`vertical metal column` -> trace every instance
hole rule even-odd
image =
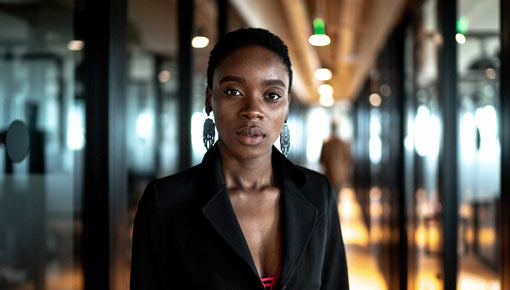
[[[500,10],[501,28],[500,34],[501,48],[501,67],[500,84],[501,88],[500,111],[500,116],[501,120],[500,127],[501,153],[501,198],[500,209],[501,214],[500,219],[500,246],[501,252],[500,265],[501,289],[507,290],[510,289],[510,80],[510,2],[507,0],[501,0]]]
[[[154,66],[154,75],[153,79],[155,90],[155,112],[156,110],[155,119],[156,120],[155,127],[155,139],[154,158],[155,162],[154,171],[154,176],[158,178],[161,173],[161,147],[163,139],[163,120],[162,116],[164,111],[164,104],[165,104],[163,95],[162,84],[159,79],[159,75],[163,70],[163,65],[164,59],[159,55],[155,55],[154,58],[155,65]]]
[[[183,170],[191,166],[191,155],[192,151],[191,144],[191,124],[192,102],[192,73],[193,73],[191,40],[193,28],[193,0],[179,0],[178,5],[178,24],[179,46],[178,53],[179,99],[179,151],[180,161],[179,159],[180,170]]]
[[[458,147],[457,142],[458,134],[457,105],[458,101],[457,92],[457,60],[455,36],[456,32],[457,4],[457,0],[438,0],[439,16],[439,29],[443,37],[443,43],[439,55],[440,59],[439,64],[439,97],[442,110],[443,126],[442,145],[439,183],[440,197],[442,202],[443,216],[443,244],[442,253],[443,257],[444,289],[457,289],[458,256],[457,251],[458,229],[458,160],[457,151]]]
[[[83,17],[77,17],[77,29],[83,30],[85,45],[85,90],[86,108],[85,187],[83,201],[83,260],[85,289],[128,289],[129,276],[127,270],[128,261],[125,254],[128,240],[127,192],[126,188],[127,174],[125,159],[125,90],[126,86],[127,0],[115,0],[99,1],[85,0],[76,7],[84,7]]]
[[[227,0],[217,0],[218,18],[218,38],[219,38],[224,35],[227,31],[228,8],[228,5]]]
[[[398,223],[398,228],[399,236],[397,248],[399,259],[398,273],[399,277],[398,285],[401,290],[407,289],[408,251],[408,237],[406,220],[407,212],[406,203],[407,205],[406,197],[405,176],[406,172],[405,167],[405,154],[406,118],[406,99],[407,97],[405,87],[405,61],[403,57],[405,54],[405,31],[408,24],[407,18],[397,27],[397,36],[396,49],[394,56],[399,55],[396,58],[397,68],[396,79],[398,98],[394,107],[396,115],[399,119],[395,122],[398,127],[399,135],[394,139],[396,144],[391,145],[396,151],[396,161],[397,167],[395,179],[395,191],[397,194],[397,203],[398,209],[396,215]]]

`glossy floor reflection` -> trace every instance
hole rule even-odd
[[[350,289],[371,290],[386,290],[387,287],[381,272],[378,267],[376,258],[372,253],[369,244],[369,234],[366,226],[363,221],[361,211],[361,206],[356,200],[354,191],[350,188],[343,188],[339,195],[339,203],[338,207],[344,241],[346,247],[348,268],[349,274]]]
[[[387,290],[386,282],[378,265],[373,249],[381,240],[388,231],[383,228],[379,219],[386,214],[389,209],[382,206],[377,198],[378,188],[371,189],[371,198],[370,217],[372,226],[369,232],[362,218],[361,207],[356,199],[354,189],[346,188],[340,191],[338,208],[340,216],[342,231],[347,253],[347,260],[349,272],[350,288],[354,289]],[[416,263],[415,289],[420,290],[442,290],[442,275],[441,271],[442,263],[440,255],[440,230],[436,224],[430,222],[427,228],[423,224],[418,225],[415,235],[416,239]],[[459,256],[459,272],[458,289],[500,290],[498,274],[473,255]]]

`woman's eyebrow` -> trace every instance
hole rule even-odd
[[[271,79],[267,80],[263,80],[265,81],[263,83],[266,85],[274,85],[283,86],[281,87],[286,88],[286,86],[282,80],[278,79]]]
[[[227,76],[223,78],[222,78],[219,83],[219,84],[230,81],[239,82],[245,82],[245,79],[240,77],[232,76]]]

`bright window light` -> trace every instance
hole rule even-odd
[[[203,126],[207,116],[204,112],[194,112],[192,116],[191,123],[191,128],[192,146],[193,152],[197,155],[202,156],[206,153],[206,149],[204,145],[203,138]]]
[[[311,109],[308,115],[307,130],[308,134],[307,138],[306,151],[307,161],[310,163],[314,163],[318,162],[320,155],[322,147],[323,140],[327,138],[329,133],[330,121],[327,111],[322,107],[317,106]]]
[[[67,145],[69,149],[74,150],[79,150],[83,148],[85,143],[85,133],[84,116],[83,107],[73,106],[69,113],[69,118],[67,138]]]
[[[381,162],[382,154],[381,125],[381,121],[380,112],[377,110],[372,110],[370,116],[370,126],[369,149],[369,155],[370,159],[373,164],[378,164]]]
[[[139,115],[136,122],[136,133],[139,138],[146,139],[150,139],[152,135],[153,131],[153,122],[154,124],[153,116],[148,112],[144,112]]]
[[[382,154],[382,142],[380,136],[371,136],[369,139],[369,153],[370,159],[373,164],[379,164],[381,160]]]
[[[423,157],[427,156],[432,157],[436,156],[439,152],[440,146],[441,132],[441,126],[440,121],[438,117],[431,114],[430,110],[424,105],[420,105],[418,108],[415,121],[415,147],[418,154]]]
[[[476,128],[475,119],[472,113],[468,112],[461,117],[459,126],[460,132],[460,138],[462,146],[460,146],[461,153],[462,159],[466,161],[470,161],[474,158],[476,151]]]

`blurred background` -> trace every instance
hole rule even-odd
[[[338,191],[338,205],[347,255],[351,289],[510,289],[510,156],[510,4],[504,0],[104,0],[0,0],[0,289],[128,289],[132,226],[138,200],[149,180],[169,175],[199,163],[205,152],[202,140],[207,61],[213,45],[223,33],[243,27],[263,27],[280,36],[288,44],[295,75],[289,119],[291,142],[289,158],[295,163],[327,174]]]

